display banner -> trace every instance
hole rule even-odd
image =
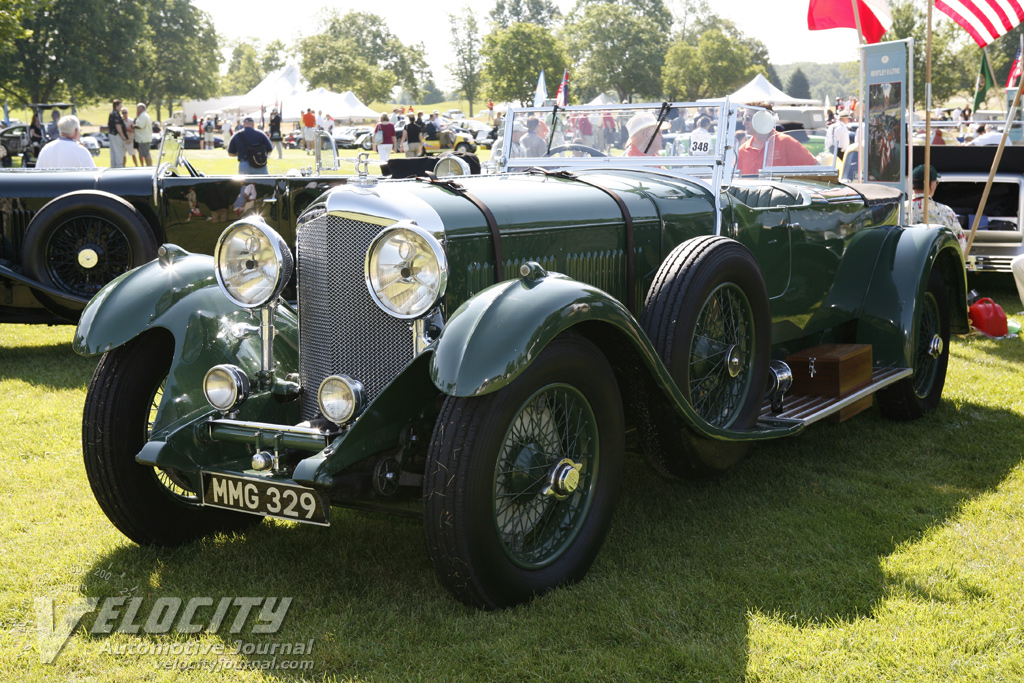
[[[907,173],[906,163],[907,127],[903,119],[911,104],[908,83],[912,77],[908,63],[908,41],[893,41],[862,46],[866,95],[866,108],[864,114],[864,135],[859,138],[865,155],[866,181],[889,185],[904,190]]]

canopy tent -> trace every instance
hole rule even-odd
[[[608,93],[602,93],[586,104],[591,105],[611,105],[618,104],[618,100],[613,96]]]
[[[754,79],[733,93],[729,95],[729,100],[734,103],[745,104],[760,101],[770,102],[775,105],[821,105],[821,100],[806,99],[791,97],[770,83],[762,74],[758,74]],[[704,102],[721,102],[725,98],[707,98],[699,101]]]
[[[268,74],[262,81],[246,94],[237,98],[232,104],[230,111],[240,114],[258,112],[264,106],[268,115],[272,107],[282,108],[284,121],[293,121],[298,119],[298,108],[300,104],[296,99],[307,91],[309,85],[302,79],[298,65],[289,64]],[[291,116],[285,114],[286,110]]]
[[[282,104],[282,115],[285,120],[297,120],[302,113],[309,109],[329,115],[336,121],[353,121],[374,120],[378,118],[380,113],[368,107],[350,90],[343,93],[334,93],[321,87],[307,92],[296,93]]]

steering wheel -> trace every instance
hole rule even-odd
[[[606,154],[594,148],[580,144],[564,144],[551,148],[544,157],[550,157],[562,152],[569,151],[574,151],[584,152],[593,157],[606,157]]]

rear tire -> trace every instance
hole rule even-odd
[[[173,351],[173,338],[162,332],[154,330],[104,354],[98,363],[87,393],[83,417],[83,455],[87,475],[96,500],[110,521],[126,536],[140,545],[177,546],[211,533],[240,531],[262,521],[261,517],[200,506],[184,478],[169,470],[163,470],[137,463],[135,457],[148,440],[164,382],[170,367]]]
[[[918,304],[921,308],[913,343],[915,354],[913,375],[879,391],[876,395],[882,416],[890,420],[901,421],[917,419],[935,410],[941,398],[948,364],[950,331],[950,305],[944,277],[938,268],[933,266],[924,295]]]

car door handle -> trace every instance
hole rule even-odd
[[[268,197],[263,199],[263,203],[266,204],[272,204],[277,203],[278,199],[277,197]]]

